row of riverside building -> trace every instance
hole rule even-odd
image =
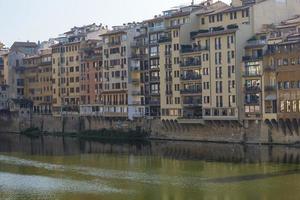
[[[66,115],[95,116],[117,119],[158,118],[165,120],[176,120],[180,123],[200,123],[207,120],[230,120],[237,121],[288,118],[300,118],[300,0],[232,0],[230,6],[221,1],[207,0],[203,2],[165,11],[151,19],[138,23],[130,23],[110,28],[106,26],[93,24],[81,27],[75,27],[60,36],[38,44],[30,42],[15,42],[9,50],[1,46],[0,72],[0,110],[10,110],[17,107],[27,108],[35,113],[57,116]]]

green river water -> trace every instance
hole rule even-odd
[[[0,199],[15,200],[49,200],[136,200],[252,200],[300,199],[300,149],[281,146],[270,147],[266,146],[248,146],[225,144],[191,143],[187,142],[169,142],[155,141],[142,144],[131,144],[95,142],[49,137],[31,139],[23,136],[7,134],[0,134]]]

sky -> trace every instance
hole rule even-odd
[[[0,0],[0,6],[1,10],[0,15],[1,22],[0,35],[0,41],[9,47],[15,41],[34,41],[34,42],[47,40],[52,37],[55,37],[75,26],[80,26],[94,23],[99,24],[101,23],[110,27],[116,25],[121,25],[128,22],[137,22],[152,18],[154,15],[161,14],[162,11],[177,6],[190,4],[192,0]],[[195,3],[199,3],[203,0],[195,0]],[[228,3],[232,0],[223,0],[224,2]]]

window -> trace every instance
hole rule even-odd
[[[286,110],[289,114],[291,111],[291,101],[287,101],[286,104],[287,108],[286,106],[287,110]]]
[[[150,56],[158,56],[158,47],[151,47],[150,50]]]
[[[289,81],[285,81],[284,84],[284,89],[289,89],[290,87],[290,82]]]
[[[175,104],[180,104],[180,97],[175,97]]]
[[[151,93],[155,94],[159,94],[159,85],[157,84],[152,84],[151,87]]]
[[[173,33],[173,37],[175,38],[179,37],[179,31],[178,30],[174,30]]]
[[[297,112],[297,102],[298,101],[294,100],[292,102],[292,112]]]
[[[222,67],[216,67],[216,71],[214,72],[216,72],[216,76],[214,77],[218,78],[222,78]]]
[[[174,51],[179,51],[179,44],[174,44],[174,48],[173,46]]]
[[[201,24],[204,25],[205,23],[205,18],[201,18]]]
[[[222,93],[223,92],[222,85],[222,81],[216,81],[216,93]]]
[[[286,102],[282,101],[280,103],[280,112],[285,112],[285,103]]]

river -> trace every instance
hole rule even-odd
[[[50,137],[37,138],[33,139],[24,136],[11,134],[0,134],[0,199],[15,200],[103,200],[213,200],[253,200],[300,199],[300,149],[281,146],[265,146],[229,144],[221,144],[186,142],[151,141],[141,144],[111,143],[79,140],[70,138]]]

